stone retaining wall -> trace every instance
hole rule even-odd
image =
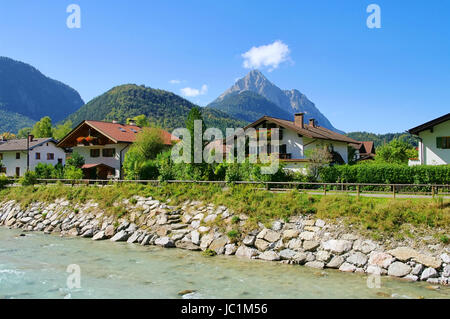
[[[381,244],[354,234],[343,232],[338,226],[306,216],[291,217],[289,222],[275,221],[269,229],[260,224],[260,229],[241,234],[247,215],[236,215],[228,208],[189,200],[180,207],[170,206],[155,199],[135,197],[131,200],[126,200],[122,203],[127,209],[126,217],[116,218],[107,214],[99,208],[97,203],[91,202],[73,205],[67,200],[60,199],[52,203],[33,203],[24,210],[14,201],[0,202],[0,225],[31,231],[56,232],[64,236],[79,236],[96,240],[126,241],[130,243],[144,245],[157,245],[163,247],[174,247],[196,251],[213,250],[218,254],[235,255],[240,257],[303,265],[320,269],[333,268],[346,272],[354,272],[394,276],[413,281],[426,281],[433,284],[449,285],[450,277],[450,250],[448,246],[437,245],[432,254],[402,246],[388,250]],[[229,231],[238,229],[237,236],[231,236]]]

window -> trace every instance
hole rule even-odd
[[[62,164],[61,165],[63,164],[63,159],[62,158],[58,158],[58,164]]]
[[[282,154],[286,154],[287,152],[287,148],[286,144],[283,144],[279,146],[279,153]]]
[[[40,154],[41,153],[36,153],[35,155],[35,159],[38,160],[40,160],[41,159]]]
[[[3,160],[3,155],[4,154],[0,153],[0,161]]]
[[[100,149],[91,149],[90,152],[90,156],[93,158],[99,157],[100,155]]]
[[[450,136],[446,136],[448,137],[437,137],[436,140],[436,147],[440,149],[450,149]]]
[[[54,153],[47,153],[47,160],[54,160]]]
[[[20,153],[16,153],[16,159],[20,159]]]
[[[115,149],[113,148],[106,148],[102,150],[102,153],[103,157],[114,157],[115,151]]]
[[[16,167],[16,176],[20,176],[20,167]]]
[[[0,166],[0,173],[5,174],[6,174],[6,167],[2,166],[1,168]]]

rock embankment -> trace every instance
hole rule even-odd
[[[288,221],[275,221],[269,229],[260,224],[258,229],[246,233],[243,229],[247,216],[243,214],[237,215],[226,207],[189,201],[178,207],[168,205],[152,198],[135,197],[117,204],[126,207],[126,213],[121,217],[111,216],[101,209],[97,203],[90,202],[72,206],[69,201],[61,199],[51,203],[36,202],[23,209],[16,201],[0,202],[0,225],[31,231],[42,231],[46,233],[59,233],[63,236],[79,236],[96,240],[125,241],[132,244],[155,245],[168,248],[173,247],[195,251],[214,250],[217,254],[234,255],[241,257],[292,264],[297,264],[320,269],[331,268],[347,272],[387,275],[411,281],[426,281],[433,284],[448,285],[450,280],[450,247],[434,247],[434,253],[425,252],[407,247],[400,246],[389,250],[379,243],[361,236],[344,232],[334,225],[310,216],[291,217]]]

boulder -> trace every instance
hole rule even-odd
[[[293,238],[295,239],[291,239],[288,244],[287,247],[294,250],[302,250],[302,241],[301,239]]]
[[[237,250],[235,254],[237,256],[242,257],[251,258],[258,255],[258,251],[256,249],[245,246],[240,246]]]
[[[442,261],[443,262],[447,264],[450,264],[450,255],[446,254],[448,253],[444,253],[440,255],[440,257]]]
[[[86,230],[81,234],[81,237],[86,238],[92,238],[94,234],[94,229],[91,228]]]
[[[254,244],[256,248],[260,251],[264,251],[267,250],[270,245],[270,243],[262,239],[258,239],[260,238],[256,239],[255,244]]]
[[[175,247],[175,245],[173,241],[169,237],[165,236],[163,237],[157,238],[155,241],[155,245],[156,245],[167,248]]]
[[[294,229],[288,229],[283,232],[282,238],[286,240],[290,240],[290,239],[298,237],[299,233],[299,231]]]
[[[305,263],[305,266],[318,269],[323,269],[325,264],[323,262],[319,261],[312,261]]]
[[[228,242],[228,238],[224,237],[220,237],[216,239],[212,241],[213,242],[209,245],[209,249],[213,250],[214,251],[218,254],[224,254],[225,248],[225,246]]]
[[[200,244],[200,233],[196,230],[195,230],[191,232],[191,240],[193,244],[198,245]]]
[[[331,254],[327,251],[325,251],[321,250],[316,253],[316,259],[320,261],[327,262],[331,259]]]
[[[422,272],[423,268],[424,268],[422,264],[418,264],[416,265],[415,265],[411,272],[412,275],[416,275],[416,276],[420,274]]]
[[[182,241],[176,241],[175,245],[177,248],[189,250],[193,251],[197,251],[201,250],[199,246],[196,245],[189,241],[180,240]]]
[[[414,257],[416,257],[419,253],[413,249],[408,247],[398,247],[394,249],[387,252],[392,255],[397,259],[401,261],[407,261]]]
[[[114,231],[114,226],[112,225],[110,225],[106,227],[104,231],[105,237],[109,238],[113,237],[115,232]]]
[[[334,256],[329,263],[327,263],[326,267],[329,268],[334,268],[336,269],[340,267],[344,262],[345,261],[343,257],[341,256]]]
[[[349,251],[352,249],[352,242],[347,240],[329,240],[323,243],[323,248],[334,253],[339,254]]]
[[[201,238],[200,244],[200,248],[203,250],[207,249],[214,239],[214,234],[210,233],[205,235]]]
[[[143,239],[140,244],[143,246],[146,245],[148,245],[152,236],[153,235],[145,235]]]
[[[444,267],[442,272],[442,276],[445,277],[450,277],[450,265],[448,265]]]
[[[433,257],[422,254],[418,254],[417,256],[413,257],[413,260],[428,267],[434,268],[437,269],[441,267],[441,260],[438,259]]]
[[[408,281],[416,281],[418,280],[418,276],[412,274],[408,274],[408,275],[402,278],[403,279],[407,280]]]
[[[137,231],[136,231],[128,238],[127,243],[133,243],[137,242],[138,239],[140,235],[141,234]]]
[[[231,255],[235,254],[236,250],[237,250],[237,246],[234,244],[228,244],[226,245],[225,246],[225,255]]]
[[[278,241],[281,237],[281,235],[277,232],[269,229],[265,229],[265,233],[264,230],[259,234],[258,234],[257,238],[260,238],[265,240],[271,243]],[[263,236],[261,238],[260,235],[264,232]]]
[[[299,238],[303,240],[313,240],[314,236],[314,232],[306,231],[304,231],[300,233]]]
[[[353,245],[353,250],[363,252],[361,253],[368,254],[376,249],[377,247],[376,243],[370,240],[359,240],[359,239],[355,241]]]
[[[284,260],[290,260],[294,258],[294,257],[297,253],[296,251],[289,249],[284,249],[280,251],[280,258]]]
[[[388,269],[388,275],[391,276],[399,277],[403,277],[407,275],[411,272],[411,267],[402,262],[396,261],[391,264]]]
[[[243,240],[243,244],[247,246],[253,246],[255,242],[256,236],[247,235]]]
[[[127,240],[129,236],[127,232],[125,230],[121,230],[113,236],[110,240],[114,242],[126,241]]]
[[[281,230],[283,226],[283,223],[280,221],[274,221],[272,224],[272,230],[277,231]]]
[[[317,219],[315,223],[315,227],[316,226],[321,228],[325,226],[325,221],[321,220],[322,219]]]
[[[357,269],[356,268],[354,265],[347,262],[344,262],[339,268],[340,271],[345,272],[353,272]]]
[[[382,268],[380,266],[374,265],[369,265],[366,270],[367,273],[370,274],[381,275],[382,273]]]
[[[319,245],[321,244],[317,241],[311,240],[305,240],[303,243],[303,249],[306,251],[315,251],[317,247],[321,246]]]
[[[308,257],[306,253],[302,252],[297,252],[293,258],[294,263],[299,264],[303,264],[307,261],[307,257]]]
[[[429,279],[430,278],[434,278],[438,277],[438,275],[437,271],[433,268],[429,267],[430,268],[426,268],[422,273],[420,277],[420,280],[425,281]]]
[[[383,268],[388,268],[395,259],[389,254],[382,252],[380,252],[374,251],[370,253],[368,261],[369,265],[377,265]]]
[[[92,238],[92,240],[102,240],[106,238],[105,233],[104,231],[100,231],[96,233]]]
[[[351,253],[350,254],[346,261],[360,267],[364,266],[367,262],[368,258],[366,255],[358,251],[359,252],[355,252]]]
[[[280,255],[274,251],[266,251],[258,256],[258,258],[263,260],[270,261],[276,261],[280,260]]]

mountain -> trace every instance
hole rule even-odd
[[[292,115],[279,107],[274,103],[270,101],[258,94],[252,91],[243,91],[239,92],[234,92],[227,95],[220,101],[215,103],[211,103],[209,107],[217,109],[236,118],[238,118],[249,122],[253,122],[265,115],[270,115],[281,119],[292,120]]]
[[[153,124],[168,130],[172,130],[179,127],[185,127],[185,120],[190,110],[196,105],[181,97],[171,92],[166,91],[133,84],[127,84],[115,87],[103,94],[93,99],[67,118],[72,121],[74,125],[78,125],[82,120],[104,120],[109,121],[116,120],[123,123],[129,118],[143,114],[147,116]],[[233,118],[233,117],[218,110],[206,107],[207,108],[200,108],[206,125],[209,127],[216,127],[224,131],[226,127],[241,127],[246,126],[247,122]]]
[[[309,119],[314,118],[320,126],[342,133],[343,132],[333,127],[331,123],[307,97],[299,91],[294,89],[290,90],[282,90],[269,81],[259,70],[252,70],[243,78],[236,81],[234,85],[227,90],[215,100],[207,106],[213,107],[219,105],[231,95],[239,94],[246,91],[250,91],[256,93],[274,104],[289,114],[292,121],[295,113],[300,112],[305,113],[305,122],[309,122]],[[271,112],[265,115],[277,117]],[[276,114],[280,111],[274,110]],[[230,110],[230,105],[227,106]]]
[[[410,144],[414,147],[418,147],[418,138],[414,136],[409,133],[397,133],[377,134],[366,132],[351,132],[344,135],[359,141],[373,141],[375,147],[381,146],[390,142],[394,139],[398,139],[406,142]]]
[[[66,85],[60,82],[47,77],[35,68],[28,64],[10,59],[6,57],[0,57],[0,111],[0,133],[9,129],[15,132],[20,128],[29,125],[32,121],[36,121],[45,116],[50,116],[54,122],[61,120],[78,109],[84,103],[77,91]],[[18,122],[13,124],[7,125],[11,118],[7,117],[12,114],[14,119],[21,118]]]

